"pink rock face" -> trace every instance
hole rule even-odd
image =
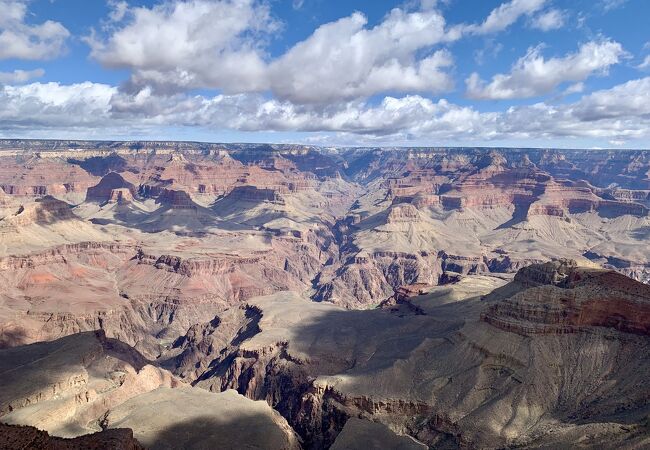
[[[483,320],[497,327],[522,334],[558,334],[575,332],[593,327],[603,327],[634,334],[650,335],[650,286],[635,281],[616,272],[592,269],[584,269],[576,267],[575,262],[561,262],[530,266],[519,271],[514,282],[521,286],[520,290],[513,295],[501,300],[495,300],[483,315]]]
[[[128,182],[119,174],[115,172],[111,172],[104,176],[97,185],[88,188],[86,195],[86,201],[88,202],[107,203],[105,202],[116,203],[122,201],[131,201],[136,194],[136,189],[134,185]]]
[[[434,286],[456,273],[513,272],[528,264],[569,252],[571,257],[586,256],[641,280],[650,278],[650,259],[636,242],[643,241],[648,211],[648,152],[632,152],[628,163],[616,153],[542,150],[474,149],[323,149],[299,146],[258,146],[176,143],[56,143],[3,141],[0,147],[0,183],[2,187],[0,237],[17,236],[3,251],[3,281],[9,288],[2,301],[23,313],[40,311],[36,321],[28,321],[29,340],[103,326],[133,342],[153,342],[155,334],[172,338],[197,322],[206,311],[214,312],[255,296],[287,289],[313,292],[312,298],[357,309],[382,303],[403,286]],[[600,216],[620,221],[621,234],[632,238],[607,246],[612,234]],[[574,222],[578,213],[600,218],[592,223]],[[66,298],[86,298],[77,311]],[[60,314],[60,307],[66,311],[44,326],[48,313]]]
[[[76,193],[83,194],[89,186],[96,184],[98,177],[92,175],[81,168],[58,159],[42,158],[37,155],[31,155],[26,159],[11,157],[3,157],[0,153],[0,187],[5,193],[13,195],[58,195],[70,193]]]
[[[173,209],[197,209],[198,205],[194,202],[193,202],[191,198],[186,192],[182,191],[165,189],[157,199],[157,202],[164,206],[169,207]]]

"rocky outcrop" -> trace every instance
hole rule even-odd
[[[99,423],[92,423],[108,410],[128,399],[161,386],[176,387],[181,383],[168,372],[150,365],[148,360],[131,347],[118,341],[107,338],[103,331],[71,335],[55,341],[1,350],[2,361],[0,371],[5,382],[0,390],[1,420],[13,424],[29,424],[64,437],[77,436],[100,428]]]
[[[217,394],[185,385],[165,370],[156,367],[126,344],[105,337],[104,333],[82,333],[55,341],[0,351],[0,373],[5,381],[0,390],[0,420],[15,425],[32,425],[62,438],[49,438],[48,433],[29,428],[0,425],[0,444],[33,446],[52,445],[46,448],[141,448],[138,441],[150,448],[205,448],[268,447],[288,450],[301,449],[300,440],[282,417],[264,402],[254,402],[232,391]]]
[[[134,438],[132,430],[123,428],[106,430],[69,439],[51,436],[46,432],[30,426],[10,425],[0,423],[0,447],[6,450],[40,449],[45,450],[86,450],[90,449],[123,450],[144,450],[143,446]]]
[[[290,293],[250,300],[251,326],[243,325],[241,313],[222,318],[188,336],[180,363],[189,370],[201,354],[211,363],[195,374],[194,385],[216,391],[232,388],[251,398],[265,400],[282,414],[303,439],[305,448],[326,448],[335,443],[352,417],[380,423],[397,433],[411,436],[431,447],[501,448],[547,442],[572,442],[579,437],[596,443],[599,433],[611,433],[609,440],[643,442],[647,427],[643,424],[647,390],[641,387],[647,358],[637,356],[647,345],[647,336],[611,327],[587,325],[573,333],[529,334],[525,336],[485,323],[479,314],[523,286],[524,292],[545,287],[567,292],[562,275],[572,271],[568,264],[558,276],[548,276],[549,270],[532,268],[525,280],[513,281],[481,300],[476,291],[456,298],[455,288],[471,287],[471,275],[458,284],[450,284],[429,299],[412,299],[426,314],[408,313],[402,308],[348,312],[334,306],[307,302]],[[634,290],[636,285],[621,279],[621,291]],[[622,413],[629,418],[624,430],[616,422]],[[562,418],[562,426],[558,428],[557,421],[544,419],[548,415]],[[466,299],[447,304],[445,297]],[[218,352],[219,342],[227,349]],[[581,428],[587,422],[591,429]]]
[[[401,286],[417,283],[422,283],[430,285],[435,284],[441,271],[438,260],[434,257],[427,255],[414,255],[396,252],[376,252],[372,255],[357,254],[354,258],[354,263],[344,265],[333,273],[322,272],[319,278],[319,286],[313,298],[318,301],[328,301],[351,308],[366,307],[378,304],[393,295],[395,290]]]
[[[386,219],[387,223],[400,223],[419,222],[420,220],[418,209],[414,206],[410,204],[397,204],[399,205],[392,206],[389,211]]]
[[[88,188],[86,195],[86,202],[107,203],[124,203],[132,201],[136,194],[137,190],[135,186],[127,181],[119,174],[115,172],[110,172],[103,177],[97,185]]]
[[[133,398],[111,410],[105,419],[108,427],[131,428],[136,438],[149,448],[269,448],[285,450],[301,450],[300,440],[282,417],[264,402],[255,402],[231,390],[221,393],[213,393],[197,388],[182,388],[178,389],[160,388]]]
[[[157,202],[165,207],[173,209],[197,210],[199,207],[186,192],[180,190],[164,189],[161,194],[157,198]]]
[[[275,204],[282,205],[285,203],[281,193],[274,189],[266,188],[259,188],[255,186],[237,186],[227,196],[226,198],[231,201],[265,202],[270,202]]]
[[[571,333],[597,327],[611,328],[622,332],[646,335],[650,335],[650,286],[631,280],[623,275],[612,271],[578,268],[575,261],[562,260],[528,267],[520,270],[515,277],[513,286],[507,289],[519,289],[516,293],[504,299],[495,301],[482,316],[483,320],[492,325],[506,330],[528,335],[538,333]]]
[[[4,219],[4,221],[13,226],[26,226],[32,224],[38,224],[45,225],[60,221],[79,219],[72,211],[70,205],[62,201],[50,196],[46,196],[33,202],[20,207],[15,213]]]

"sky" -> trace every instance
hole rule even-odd
[[[0,138],[191,140],[195,141],[296,143],[329,146],[463,146],[591,148],[650,148],[650,0],[407,0],[401,1],[301,0],[0,0]]]

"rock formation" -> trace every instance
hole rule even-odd
[[[352,447],[371,438],[405,447],[484,448],[597,446],[599,441],[635,448],[647,445],[647,355],[650,315],[647,284],[650,280],[650,152],[537,149],[431,148],[326,148],[290,145],[0,140],[0,374],[0,421],[34,425],[60,438],[116,427],[129,427],[144,446],[164,447],[160,434],[177,446],[228,446],[233,438],[223,417],[225,407],[242,412],[234,429],[256,428],[260,433],[249,433],[254,446],[267,436],[280,448]],[[186,405],[184,424],[170,403]],[[196,404],[210,404],[217,417],[203,414]]]
[[[429,446],[483,448],[542,446],[548,441],[559,447],[572,445],[581,440],[595,444],[604,435],[609,443],[625,442],[641,448],[650,442],[645,413],[648,391],[643,380],[650,360],[640,354],[647,355],[648,335],[639,332],[635,322],[587,320],[569,330],[521,333],[530,322],[548,321],[552,314],[543,317],[533,308],[506,316],[513,326],[505,327],[485,319],[521,296],[539,300],[538,289],[599,291],[599,303],[618,302],[622,296],[646,291],[646,286],[613,272],[580,267],[567,261],[525,268],[507,285],[504,280],[473,276],[382,310],[352,312],[282,293],[249,301],[246,309],[223,315],[209,326],[197,329],[178,343],[182,355],[170,361],[193,385],[217,391],[233,388],[253,399],[264,399],[284,415],[310,448],[324,448],[336,442],[340,432],[342,442],[353,442],[344,429],[351,418],[358,417],[383,424],[397,434],[407,434]],[[195,372],[196,361],[213,361]],[[587,319],[594,309],[590,309],[581,316]],[[636,298],[642,306],[649,302]],[[593,317],[603,317],[599,309]],[[637,323],[648,323],[642,316]]]
[[[136,195],[136,187],[132,184],[126,181],[119,173],[113,172],[108,172],[100,181],[97,185],[88,188],[86,195],[86,202],[110,203],[131,202]]]
[[[133,436],[132,430],[126,429],[117,429],[105,430],[91,434],[69,439],[51,436],[46,432],[30,426],[8,425],[0,423],[0,447],[6,450],[40,449],[47,450],[84,450],[91,449],[122,450],[145,450]]]
[[[0,375],[3,381],[0,391],[0,420],[11,425],[0,424],[0,445],[4,448],[40,448],[63,449],[88,448],[142,449],[141,443],[147,448],[237,448],[241,447],[299,449],[301,442],[282,417],[264,402],[254,402],[232,391],[219,394],[190,388],[165,370],[154,366],[134,349],[116,340],[107,339],[103,332],[75,334],[52,342],[34,344],[0,351]]]
[[[562,260],[539,265],[534,265],[520,270],[508,290],[514,289],[517,284],[522,287],[520,291],[492,305],[483,316],[483,320],[495,326],[526,335],[538,333],[571,333],[592,327],[612,328],[624,332],[650,336],[650,286],[639,283],[631,283],[626,276],[612,271],[578,268],[575,261]],[[499,296],[498,291],[490,295]]]

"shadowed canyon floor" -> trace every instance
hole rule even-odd
[[[650,227],[650,152],[525,149],[326,149],[318,147],[160,142],[0,141],[0,423],[35,426],[51,436],[35,435],[31,429],[10,428],[28,439],[70,438],[113,429],[132,429],[135,444],[150,448],[492,448],[642,448],[650,446],[650,391],[646,382],[650,367]]]

